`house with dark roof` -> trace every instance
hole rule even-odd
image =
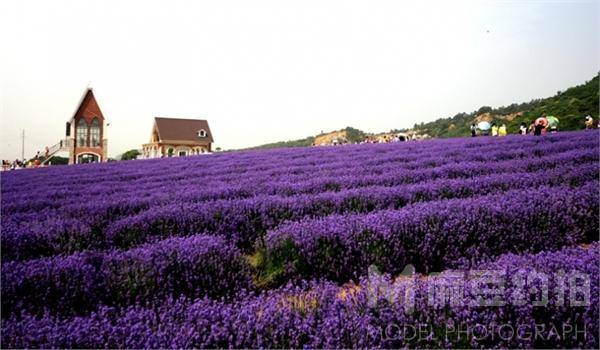
[[[206,120],[196,119],[170,118],[162,118],[156,117],[154,121],[150,138],[150,142],[142,145],[142,158],[151,158],[175,157],[210,153],[212,150],[213,136]]]

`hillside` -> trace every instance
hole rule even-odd
[[[314,136],[309,136],[305,138],[301,139],[286,141],[281,141],[252,147],[249,149],[263,149],[287,147],[302,147],[311,146],[316,143],[318,144],[324,140],[330,141],[335,138],[343,138],[352,143],[360,142],[365,138],[367,134],[360,130],[350,127],[345,127],[347,128],[326,133],[321,133]]]
[[[599,111],[599,102],[600,95],[599,77],[597,76],[583,84],[560,91],[551,97],[532,100],[528,102],[514,103],[508,106],[493,108],[489,106],[482,106],[478,110],[468,113],[459,113],[452,117],[441,118],[427,123],[415,124],[412,129],[398,129],[394,131],[415,132],[419,135],[428,135],[432,137],[455,137],[468,136],[471,123],[484,120],[507,124],[508,133],[517,133],[520,124],[524,121],[528,124],[543,113],[558,117],[560,121],[560,130],[576,130],[584,128],[583,116],[590,114],[598,121]],[[368,134],[355,128],[348,127],[343,129],[295,140],[275,142],[254,147],[252,149],[311,146],[321,137],[336,133],[340,133],[347,130],[352,130],[353,138],[348,140],[352,142],[361,141]]]
[[[563,92],[559,91],[552,97],[537,99],[528,102],[495,108],[484,106],[471,113],[460,113],[452,117],[439,119],[426,123],[415,124],[413,129],[421,134],[426,133],[434,137],[453,137],[469,135],[470,125],[474,122],[482,120],[493,121],[506,124],[509,133],[516,133],[520,124],[524,121],[528,124],[543,113],[558,117],[560,121],[559,130],[575,130],[584,128],[584,116],[589,114],[597,120],[599,115],[599,107],[598,102],[600,97],[599,88],[599,78],[597,76],[581,85],[569,88]]]

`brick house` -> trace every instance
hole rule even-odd
[[[198,119],[168,118],[155,118],[151,133],[150,142],[142,145],[142,158],[152,158],[175,157],[202,154],[212,152],[213,137],[207,121]]]
[[[91,88],[86,88],[71,119],[66,124],[65,137],[56,144],[45,149],[43,163],[50,161],[52,157],[60,153],[69,153],[69,159],[68,163],[72,164],[96,162],[107,162],[107,142],[105,128],[106,124],[104,116],[98,104]]]

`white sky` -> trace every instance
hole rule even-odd
[[[412,126],[415,122],[428,121],[487,105],[498,106],[552,95],[557,91],[590,80],[600,69],[600,6],[598,1],[528,2],[316,1],[32,1],[0,1],[0,158],[13,159],[20,155],[20,130],[26,129],[26,156],[55,143],[64,135],[64,123],[70,119],[85,87],[90,83],[108,122],[109,154],[114,156],[148,141],[153,116],[207,118],[216,140],[215,145],[226,149],[246,147],[275,141],[299,138],[349,126],[373,132]]]

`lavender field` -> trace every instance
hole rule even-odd
[[[204,156],[82,165],[4,172],[1,179],[1,347],[6,348],[306,348],[422,347],[598,348],[599,344],[600,213],[600,139],[597,130],[532,136],[482,137],[398,143],[232,152]]]

